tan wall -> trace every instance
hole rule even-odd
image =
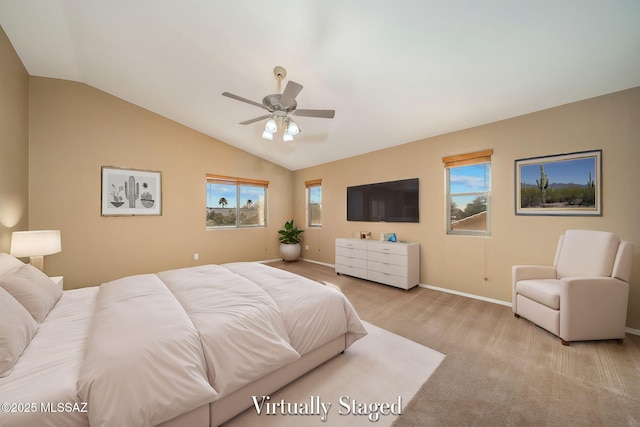
[[[558,235],[568,228],[607,229],[636,244],[627,326],[640,330],[640,199],[633,173],[640,158],[640,87],[625,91],[307,169],[293,173],[133,105],[82,84],[29,76],[2,31],[0,35],[0,251],[9,251],[11,230],[57,228],[62,230],[63,252],[46,258],[45,269],[49,275],[64,275],[66,288],[90,285],[126,275],[205,263],[278,258],[276,229],[293,214],[298,225],[306,223],[304,180],[323,178],[323,228],[305,230],[303,257],[333,264],[335,237],[357,237],[360,230],[397,233],[400,239],[421,242],[421,283],[510,302],[510,266],[518,263],[551,263]],[[514,215],[514,159],[603,148],[603,217],[527,217]],[[492,167],[493,191],[492,237],[484,238],[445,235],[443,156],[494,148]],[[267,229],[205,231],[204,222],[204,175],[209,173],[270,180]],[[345,186],[404,178],[419,177],[421,185],[421,223],[414,224],[347,223]],[[100,217],[100,167],[104,165],[163,171],[163,215],[159,217]],[[192,261],[195,252],[201,254],[198,262]]]
[[[292,172],[84,84],[54,79],[30,77],[30,201],[29,218],[31,229],[53,228],[62,230],[62,253],[45,257],[45,271],[50,275],[64,275],[65,289],[92,285],[127,275],[200,264],[247,260],[278,259],[277,229],[289,218],[292,211]],[[205,227],[205,177],[207,173],[271,181],[268,191],[268,227],[264,228],[207,231]],[[100,211],[101,166],[109,166],[162,171],[162,216],[102,217]],[[193,253],[199,253],[199,261],[193,261]]]
[[[304,180],[321,178],[323,187],[323,225],[321,229],[306,229],[304,236],[308,250],[302,250],[305,258],[327,263],[334,263],[334,238],[339,237],[357,237],[360,230],[372,231],[374,239],[381,232],[396,232],[399,239],[415,241],[421,243],[421,283],[510,302],[511,298],[511,265],[525,263],[552,264],[558,236],[567,228],[581,228],[611,231],[636,244],[634,256],[627,326],[640,330],[640,192],[637,185],[637,167],[640,157],[640,87],[466,130],[424,140],[295,172],[294,192],[295,221],[305,224]],[[588,150],[603,149],[603,217],[583,217],[515,216],[514,211],[514,159]],[[492,160],[492,236],[488,238],[447,235],[445,221],[445,176],[441,157],[481,150],[494,149]],[[413,177],[420,178],[420,224],[396,224],[346,222],[346,186]]]
[[[0,252],[10,252],[11,235],[12,231],[26,230],[28,226],[28,155],[29,151],[28,138],[28,107],[29,75],[0,26]]]

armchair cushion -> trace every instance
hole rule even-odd
[[[560,310],[560,294],[561,290],[560,281],[555,279],[542,279],[540,280],[523,280],[516,283],[516,292],[532,300],[555,310]]]
[[[620,240],[616,235],[606,232],[590,230],[567,230],[559,243],[557,260],[557,274],[559,278],[578,276],[589,277],[611,277],[614,263]]]

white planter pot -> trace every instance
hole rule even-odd
[[[297,244],[290,244],[280,243],[280,252],[281,256],[284,261],[294,261],[298,259],[300,255],[301,249],[300,244],[296,243]]]

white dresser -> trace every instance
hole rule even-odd
[[[339,274],[344,274],[393,286],[404,289],[409,289],[419,284],[419,243],[409,243],[378,241],[346,238],[337,238],[335,252],[335,271]]]

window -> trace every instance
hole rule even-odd
[[[206,194],[206,228],[228,228],[251,227],[266,227],[266,192],[269,182],[265,181],[236,178],[213,175],[207,175]]]
[[[307,194],[307,223],[308,227],[322,227],[322,179],[317,180],[307,181],[305,183]]]
[[[493,150],[484,151],[442,158],[446,174],[447,206],[447,234],[458,234],[490,236],[491,196],[490,175],[491,157]]]

